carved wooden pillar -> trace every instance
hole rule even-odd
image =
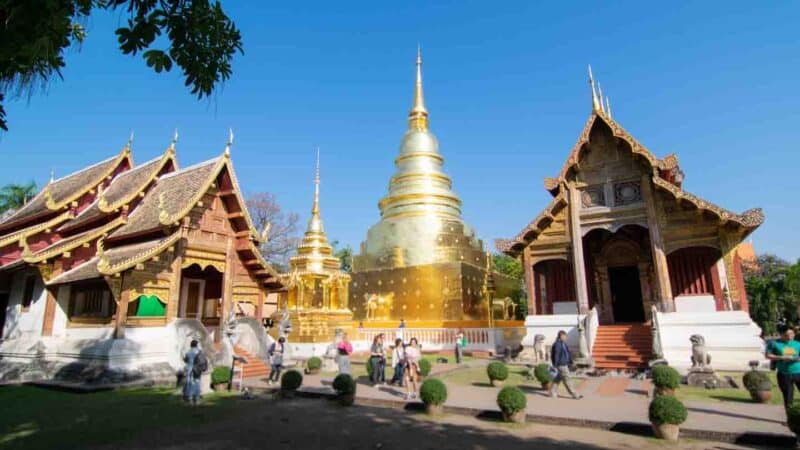
[[[179,309],[178,309],[181,298],[181,290],[182,272],[183,256],[186,245],[186,236],[185,229],[181,231],[182,236],[172,247],[171,251],[172,255],[172,261],[170,267],[171,276],[170,281],[169,296],[166,313],[166,319],[168,323],[177,317]]]
[[[719,234],[722,257],[722,261],[725,269],[727,292],[734,310],[744,309],[743,305],[742,298],[746,298],[743,281],[741,267],[737,267],[738,259],[736,252],[738,244],[742,239],[737,233],[721,227]]]
[[[125,326],[130,298],[130,290],[129,283],[125,283],[126,279],[124,271],[120,276],[117,306],[114,325],[114,339],[123,339],[125,336]]]
[[[657,203],[657,198],[652,189],[650,175],[643,175],[641,181],[641,190],[646,208],[648,226],[655,276],[656,285],[654,290],[659,309],[663,312],[675,312],[675,305],[672,294],[667,261],[664,245],[661,232],[661,224],[659,218],[659,209],[661,205]]]
[[[576,188],[572,183],[568,186],[569,192],[569,217],[570,235],[572,250],[572,261],[577,305],[580,314],[584,314],[588,312],[589,308],[588,295],[581,229],[580,228],[580,209],[581,199],[580,190]]]
[[[260,323],[263,318],[263,313],[264,303],[266,299],[265,287],[263,285],[259,285],[259,288],[257,298],[257,302],[255,310],[255,316],[256,320]]]
[[[528,248],[524,248],[522,254],[522,263],[528,300],[528,308],[527,315],[537,315],[537,302],[538,294],[535,288],[535,275],[529,254]]]
[[[46,299],[42,328],[42,336],[52,336],[55,316],[57,305],[57,297],[59,286],[49,287],[45,285]],[[62,262],[60,259],[56,259],[52,264],[49,276],[45,281],[46,282],[62,273]]]
[[[225,324],[233,306],[233,288],[235,272],[234,263],[236,255],[235,244],[235,239],[232,237],[228,237],[226,249],[226,253],[225,266],[223,278],[222,303],[217,333],[215,333],[215,342],[221,342]]]

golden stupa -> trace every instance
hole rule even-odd
[[[415,322],[415,326],[448,326],[446,322],[489,321],[490,303],[498,277],[491,275],[491,260],[473,230],[461,219],[461,200],[452,190],[452,180],[442,169],[444,160],[438,149],[438,141],[429,129],[429,115],[424,103],[421,68],[422,60],[418,51],[416,63],[416,81],[413,104],[408,117],[408,129],[403,137],[395,163],[397,170],[390,180],[388,194],[378,203],[382,219],[369,229],[366,240],[360,246],[359,254],[354,257],[350,299],[355,319],[366,323],[385,322],[389,326],[396,326],[400,320]]]
[[[315,186],[314,199],[308,226],[303,239],[297,248],[297,255],[289,260],[289,272],[281,277],[288,290],[281,294],[279,308],[275,315],[279,316],[284,311],[288,311],[292,324],[292,342],[331,342],[338,327],[344,330],[351,328],[353,313],[348,307],[348,286],[350,282],[350,276],[342,270],[340,260],[333,255],[333,248],[328,242],[324,230],[319,207],[319,153],[317,153],[317,163],[314,181]]]

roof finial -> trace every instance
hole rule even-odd
[[[594,81],[592,72],[591,65],[588,66],[589,79],[589,83],[591,87],[592,95],[592,103],[594,111],[600,111],[601,107],[599,102],[597,96],[594,85]]]
[[[606,113],[610,119],[612,116],[611,110],[609,97],[607,97],[605,98],[606,106]]]
[[[134,137],[134,133],[132,130],[131,132],[125,148],[129,151],[130,151]]]
[[[428,112],[424,104],[423,88],[422,83],[422,73],[421,69],[422,63],[421,48],[418,44],[418,49],[416,61],[416,78],[413,105],[409,115],[409,128],[423,130],[427,130],[427,122]]]
[[[53,183],[55,180],[55,173],[54,168],[51,168],[50,177],[50,181],[48,182]]]
[[[320,151],[318,146],[316,152],[316,165],[314,181],[315,187],[314,202],[312,208],[312,215],[319,215],[319,196],[320,174]]]
[[[168,149],[174,151],[175,149],[175,147],[179,137],[177,127],[174,131],[174,134],[172,140]]]
[[[225,147],[224,154],[225,157],[230,157],[230,149],[233,144],[234,138],[234,134],[231,127],[230,129],[229,127],[229,137]]]
[[[598,91],[598,96],[600,107],[600,111],[604,112],[605,114],[603,95],[601,86],[599,82],[597,83]]]

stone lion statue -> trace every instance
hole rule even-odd
[[[537,334],[534,338],[534,345],[535,361],[538,363],[547,361],[547,352],[545,342],[545,336],[541,334]]]
[[[706,348],[705,339],[702,335],[695,334],[690,337],[690,341],[692,344],[692,354],[691,356],[692,368],[705,368],[711,364],[711,357]]]

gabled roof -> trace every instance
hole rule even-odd
[[[164,154],[129,170],[117,176],[105,190],[101,192],[97,199],[74,219],[63,225],[61,231],[72,229],[88,224],[99,218],[116,211],[132,202],[149,184],[153,182],[162,170],[171,163],[173,168],[177,168],[174,150],[170,147]]]
[[[0,233],[11,228],[50,212],[58,211],[68,206],[87,192],[93,189],[105,179],[111,176],[122,163],[127,161],[129,167],[133,165],[129,147],[127,145],[119,154],[115,156],[48,183],[35,197],[0,224]]]
[[[31,225],[25,228],[20,229],[0,237],[0,248],[4,247],[11,244],[16,243],[24,244],[25,239],[37,233],[51,229],[72,218],[72,213],[69,211],[65,211],[49,220]]]
[[[35,263],[39,262],[62,255],[103,236],[115,228],[125,223],[125,219],[121,217],[117,218],[103,225],[69,237],[61,240],[36,252],[31,252],[26,243],[23,246],[24,250],[22,256],[23,260],[28,263]]]
[[[763,211],[759,208],[750,209],[740,214],[729,211],[688,192],[680,187],[680,181],[665,178],[665,174],[675,170],[679,170],[677,156],[671,154],[662,159],[658,158],[602,110],[593,109],[578,140],[572,149],[558,177],[545,179],[545,188],[556,198],[541,214],[512,239],[499,239],[494,242],[499,251],[515,256],[542,231],[543,227],[550,223],[554,208],[564,201],[564,191],[569,173],[579,162],[582,151],[587,149],[592,128],[598,121],[608,126],[614,137],[624,140],[633,153],[640,156],[650,164],[652,181],[656,187],[668,193],[678,200],[689,202],[697,208],[715,215],[723,222],[732,222],[744,228],[750,232],[759,226],[764,220]]]

